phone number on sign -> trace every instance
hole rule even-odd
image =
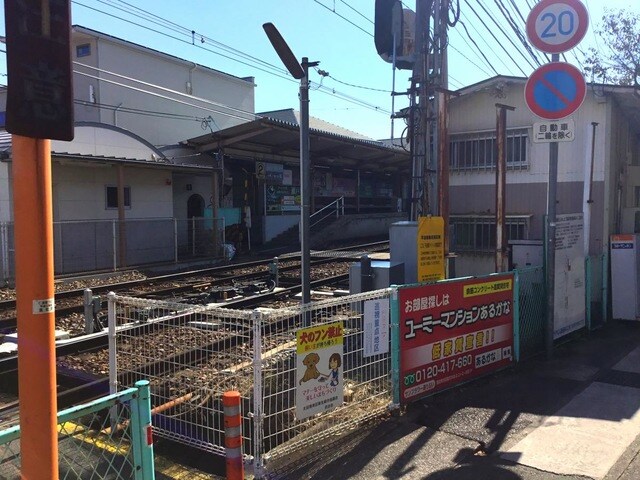
[[[407,388],[412,385],[421,383],[426,380],[436,379],[438,377],[473,365],[472,355],[465,355],[452,359],[419,369],[412,373],[405,375],[404,380],[404,384]]]

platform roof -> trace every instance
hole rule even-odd
[[[187,140],[186,144],[201,152],[215,152],[222,150],[231,157],[238,156],[259,161],[282,163],[293,166],[299,166],[299,124],[263,116],[249,122]],[[410,174],[410,154],[402,148],[387,146],[378,141],[352,137],[329,131],[309,128],[310,154],[312,166],[321,166],[335,168],[359,169],[365,172],[384,174]]]

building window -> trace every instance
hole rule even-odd
[[[496,137],[495,131],[466,134],[453,134],[450,138],[450,170],[455,171],[495,169],[495,162],[497,154]],[[507,130],[507,147],[506,156],[507,168],[514,169],[523,169],[528,167],[527,150],[528,128],[519,128]]]
[[[106,209],[118,209],[118,191],[117,186],[105,186],[106,205]],[[130,194],[130,187],[125,185],[124,190],[124,208],[131,209]]]
[[[82,44],[76,46],[76,55],[79,59],[81,57],[90,56],[91,54],[91,45],[89,44]]]
[[[489,252],[495,250],[496,246],[496,231],[495,216],[486,216],[476,215],[462,216],[452,215],[450,218],[450,230],[452,233],[451,244],[452,251],[461,252]],[[507,241],[512,240],[528,240],[530,215],[514,215],[506,217],[506,223]]]

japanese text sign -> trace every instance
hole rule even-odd
[[[566,142],[575,141],[575,123],[572,118],[562,120],[542,122],[534,122],[533,127],[533,143]]]
[[[377,299],[375,300],[368,300],[364,302],[363,345],[363,357],[369,357],[388,353],[389,349],[389,299]]]
[[[8,132],[26,137],[72,141],[74,135],[74,122],[72,72],[70,50],[70,0],[22,0],[24,1],[5,1],[5,17],[7,56],[7,83],[6,128]]]
[[[418,221],[417,249],[418,253],[418,274],[417,281],[424,282],[437,281],[445,278],[444,257],[444,219],[441,217],[420,217]]]
[[[511,364],[513,360],[513,274],[501,274],[488,277],[461,280],[399,289],[398,294],[399,305],[400,369],[400,402],[405,403],[478,377]]]
[[[300,420],[337,407],[343,404],[343,388],[342,367],[343,345],[343,327],[342,322],[334,322],[329,324],[324,324],[298,330],[296,336],[296,418]]]

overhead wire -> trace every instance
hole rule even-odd
[[[478,12],[474,9],[469,0],[464,0],[467,5],[493,38],[496,42],[499,47],[504,51],[507,56],[516,66],[524,76],[528,76],[527,75],[520,65],[520,63],[516,61],[500,40],[496,36],[493,31],[485,22]],[[484,10],[487,15],[492,18],[486,10],[485,7],[480,4],[480,5]],[[498,26],[498,27],[506,36],[506,33]],[[530,64],[533,69],[534,67]],[[510,40],[508,36],[506,37]]]
[[[537,65],[541,67],[542,63],[532,48],[527,40],[526,35],[521,31],[519,27],[504,4],[502,0],[494,0],[494,2],[498,7],[503,16],[507,21],[507,22],[516,35],[516,36],[525,49]]]
[[[478,36],[491,51],[494,47],[487,42],[486,36],[479,31],[474,24],[474,22],[468,22],[468,17],[462,11],[461,16],[465,20],[465,30],[467,22],[469,25],[475,32]],[[511,67],[503,59],[503,55],[497,55],[496,57],[499,62],[508,70],[510,74],[513,74]]]
[[[344,0],[340,0],[340,1],[357,14],[369,22],[373,25],[375,25],[375,22],[363,14],[358,10],[352,6],[347,2]]]
[[[76,4],[139,27],[159,34],[175,40],[195,46],[206,51],[258,70],[292,82],[297,83],[286,71],[250,55],[218,42],[220,44],[253,60],[258,60],[266,66],[271,67],[268,70],[256,65],[211,49],[197,43],[190,42],[165,32],[162,32],[141,24],[82,3],[78,0],[71,0]],[[319,89],[323,93],[328,94],[345,101],[369,108],[374,111],[381,112],[386,112],[382,108],[365,101],[332,89]],[[138,7],[132,6],[126,2],[119,0],[120,2],[130,6],[138,11],[159,18],[163,18]],[[131,10],[123,9],[107,3],[103,0],[96,0],[99,2],[126,13],[132,14]],[[162,20],[169,23],[182,30],[182,34],[193,31],[165,19]],[[145,19],[157,25],[162,26],[157,22],[150,20],[148,17]],[[173,31],[179,34],[174,27]]]
[[[359,30],[372,37],[374,37],[374,35],[370,32],[361,27],[344,16],[335,11],[335,9],[332,9],[324,4],[318,0],[313,0],[314,2],[328,10],[347,22]]]
[[[475,47],[477,51],[482,57],[487,65],[492,69],[495,75],[500,75],[494,66],[493,66],[484,53],[480,48],[469,32],[465,24],[462,20],[458,19],[458,23],[462,26],[468,37]],[[463,37],[461,37],[470,48],[472,50],[471,46],[469,44]]]

